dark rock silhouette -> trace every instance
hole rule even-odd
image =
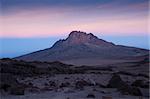
[[[129,85],[121,79],[121,78],[118,74],[114,74],[110,80],[107,86],[108,87],[112,88],[116,88],[123,94],[128,94],[138,96],[142,96],[142,93],[139,88],[135,87],[133,87]]]
[[[118,74],[114,74],[110,80],[107,86],[107,87],[114,88],[119,88],[123,86],[126,86],[126,84],[121,78]]]

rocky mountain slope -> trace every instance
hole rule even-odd
[[[51,48],[49,48],[35,52],[25,55],[16,58],[14,58],[18,60],[33,61],[46,61],[50,62],[55,61],[60,61],[66,63],[77,65],[91,65],[110,64],[120,62],[124,62],[128,61],[132,59],[134,60],[134,57],[142,56],[144,55],[148,55],[149,53],[149,51],[144,49],[137,48],[124,46],[118,45],[116,45],[110,42],[100,39],[92,34],[93,33],[86,34],[88,33],[77,31],[73,31],[69,34],[68,38],[61,40],[57,41]]]

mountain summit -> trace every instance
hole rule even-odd
[[[53,47],[56,47],[57,45],[57,47],[61,45],[62,46],[71,46],[84,45],[88,45],[86,44],[90,45],[105,46],[109,47],[107,46],[113,46],[114,44],[98,38],[98,37],[95,36],[91,33],[87,34],[86,32],[77,31],[73,31],[69,34],[68,38],[61,40],[57,41],[54,45]]]
[[[87,34],[84,32],[76,31],[72,31],[69,35],[67,39],[66,40],[68,43],[73,44],[77,44],[86,43],[90,43],[94,44],[101,43],[102,43],[102,44],[107,42],[104,41],[99,39],[91,33]]]
[[[108,63],[113,64],[111,63],[125,61],[134,57],[146,55],[149,53],[148,51],[143,49],[131,47],[116,45],[110,42],[100,39],[92,34],[92,33],[87,34],[87,33],[79,31],[72,31],[66,39],[63,39],[56,42],[52,47],[42,50],[25,55],[16,58],[14,58],[18,60],[33,61],[46,61],[50,62],[54,61],[58,61],[71,64],[78,65],[96,65]]]

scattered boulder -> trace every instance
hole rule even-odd
[[[80,80],[75,83],[75,87],[78,89],[83,89],[84,86],[88,86],[90,84],[86,81],[84,80]]]
[[[49,85],[52,87],[56,87],[57,86],[55,82],[53,81],[49,81]]]
[[[68,96],[66,99],[70,99]]]
[[[111,79],[110,79],[108,84],[107,87],[112,88],[119,88],[123,86],[126,86],[127,85],[121,78],[118,74],[114,74]]]
[[[95,98],[95,95],[93,94],[89,94],[88,93],[87,98]]]
[[[30,83],[29,81],[28,86],[33,87],[33,83],[31,81]]]
[[[114,74],[110,80],[107,86],[107,87],[112,88],[117,88],[118,90],[119,91],[123,94],[128,94],[138,96],[142,96],[142,94],[139,88],[131,86],[124,82],[119,75],[115,74]]]
[[[130,93],[129,94],[137,96],[142,96],[142,93],[140,89],[136,87],[131,87],[130,92],[129,90]]]
[[[107,86],[99,83],[97,83],[95,84],[101,88],[107,88]]]
[[[40,92],[40,88],[39,88],[36,86],[31,86],[25,89],[29,92],[35,93]]]
[[[102,99],[112,99],[112,97],[108,96],[102,96]]]
[[[24,95],[24,88],[20,86],[16,86],[18,87],[12,87],[10,90],[10,94],[15,95]]]
[[[70,85],[70,83],[68,82],[64,82],[66,83],[61,83],[60,88],[65,87],[69,87]]]
[[[46,86],[50,85],[48,83],[44,83],[45,87]]]
[[[135,81],[130,85],[137,87],[142,87],[143,83],[143,81],[141,80],[137,80]]]
[[[139,88],[130,86],[123,86],[125,87],[121,86],[123,87],[117,89],[123,94],[128,94],[136,96],[142,96],[142,93]]]
[[[143,88],[149,88],[149,84],[144,82],[143,80],[138,80],[134,81],[131,85],[131,86]]]
[[[5,92],[9,92],[8,91],[11,86],[12,85],[7,84],[3,84],[2,86],[1,84],[1,89],[5,91]]]
[[[47,86],[39,90],[42,92],[47,91],[52,91],[54,89],[52,88],[51,88]]]
[[[64,79],[71,79],[69,77],[65,77]]]

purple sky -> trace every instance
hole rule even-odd
[[[40,49],[48,47],[57,40],[67,36],[72,30],[77,30],[95,33],[93,34],[99,37],[99,38],[104,37],[104,39],[120,44],[139,47],[148,49],[148,38],[149,34],[148,29],[148,0],[0,0],[1,5],[0,16],[0,37],[1,47],[0,51],[1,57],[15,57],[15,56],[34,51]],[[36,46],[27,46],[27,44],[29,44]],[[117,39],[115,38],[127,38],[125,39]],[[38,46],[39,41],[41,45]],[[28,41],[26,40],[30,40],[30,43]]]

